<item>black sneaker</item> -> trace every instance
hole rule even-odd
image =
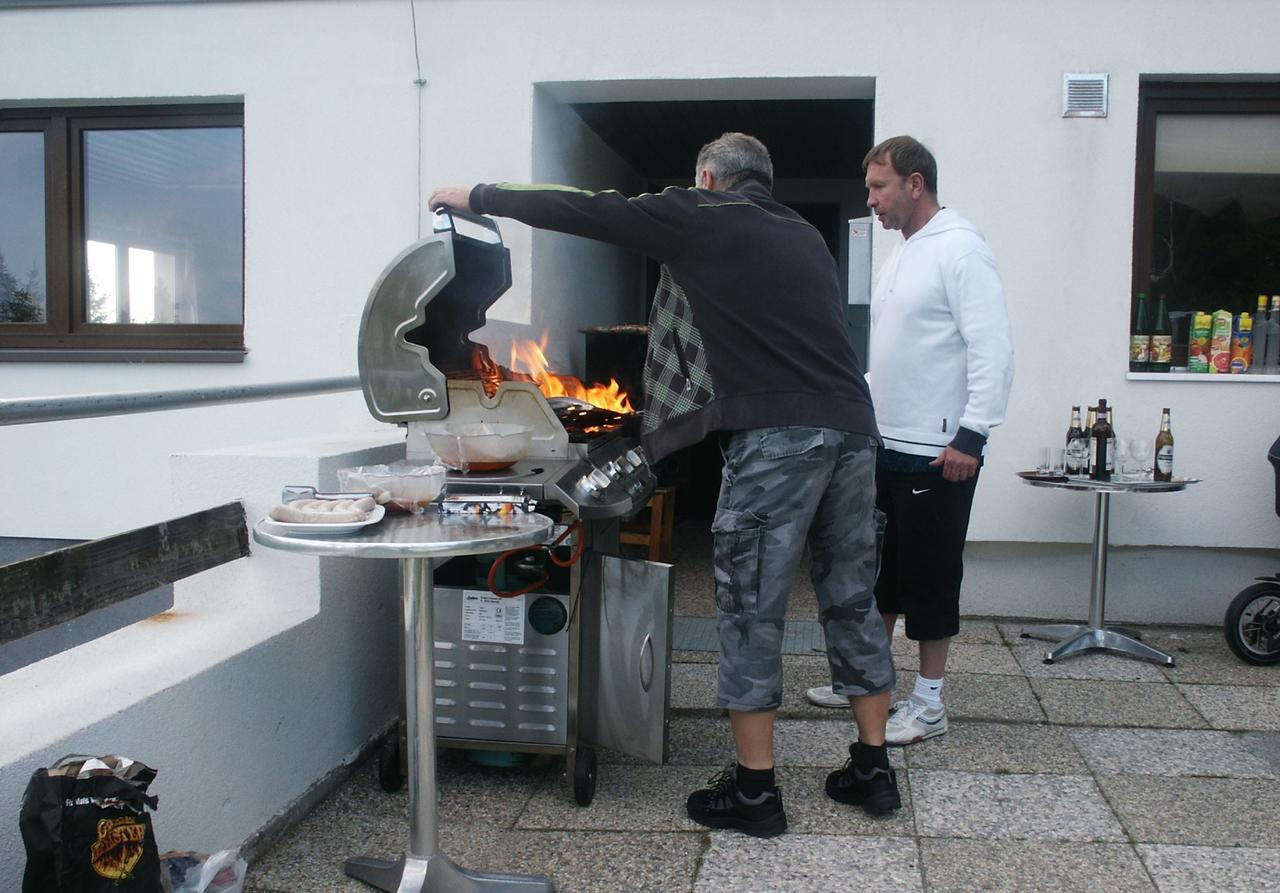
[[[735,767],[731,766],[709,780],[709,787],[692,792],[687,801],[688,816],[694,821],[709,828],[737,830],[752,836],[767,838],[782,834],[787,828],[787,822],[781,799],[781,791],[776,787],[751,799],[744,798],[737,785]]]
[[[864,772],[855,766],[851,747],[851,754],[842,768],[829,774],[826,780],[825,789],[828,796],[841,803],[861,806],[863,810],[872,815],[884,815],[900,809],[902,804],[897,784],[895,771],[891,768],[873,768]]]

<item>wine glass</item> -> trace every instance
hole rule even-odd
[[[1116,438],[1114,443],[1115,455],[1113,461],[1113,466],[1114,472],[1117,478],[1124,479],[1129,472],[1131,460],[1130,453],[1130,445],[1129,440],[1121,438]]]
[[[1150,479],[1153,473],[1154,457],[1152,442],[1144,438],[1132,438],[1130,444],[1130,456],[1136,471],[1145,479]]]

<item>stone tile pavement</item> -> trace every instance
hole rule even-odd
[[[953,649],[945,695],[952,723],[949,734],[893,753],[905,805],[897,815],[876,819],[825,798],[824,775],[842,762],[853,728],[847,712],[813,707],[803,697],[804,688],[828,681],[825,659],[817,653],[785,656],[787,691],[777,730],[777,764],[790,824],[789,833],[769,841],[697,827],[684,814],[684,797],[733,759],[728,722],[714,704],[715,654],[688,650],[674,655],[669,764],[657,767],[611,753],[602,754],[596,798],[589,808],[576,807],[559,759],[541,758],[514,770],[477,766],[459,752],[445,751],[439,764],[442,851],[472,870],[545,874],[561,893],[764,891],[1149,891],[1280,891],[1280,667],[1250,668],[1229,654],[1219,628],[1142,628],[1145,639],[1176,657],[1178,666],[1166,669],[1115,655],[1086,655],[1050,666],[1041,661],[1044,645],[1020,638],[1018,621],[966,618]],[[362,853],[394,859],[407,842],[406,796],[381,791],[372,764],[365,764],[251,867],[246,893],[361,891],[372,889],[343,876],[342,858]],[[677,613],[706,617],[706,584],[678,578]],[[910,643],[895,638],[900,692],[911,688],[915,664]],[[804,618],[804,588],[798,584],[793,616]]]

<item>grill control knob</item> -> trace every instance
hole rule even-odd
[[[606,475],[612,480],[617,480],[624,473],[624,469],[616,462],[611,460],[602,468]]]
[[[583,489],[593,496],[598,498],[602,496],[612,482],[609,476],[598,469],[594,469],[582,477],[579,482]]]
[[[644,458],[640,448],[637,447],[626,451],[621,458],[621,462],[628,472],[633,472],[640,468],[644,463]]]

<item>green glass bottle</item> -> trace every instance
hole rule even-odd
[[[1172,333],[1166,303],[1166,296],[1161,293],[1158,303],[1155,324],[1152,330],[1151,341],[1148,363],[1148,371],[1165,373],[1169,372],[1172,364]]]
[[[1130,339],[1129,372],[1148,372],[1151,343],[1151,333],[1148,324],[1145,293],[1139,292],[1136,311]]]

